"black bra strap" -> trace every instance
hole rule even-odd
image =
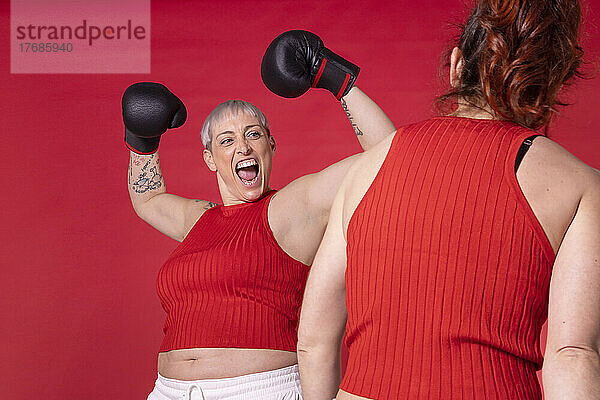
[[[534,135],[525,139],[521,146],[520,147],[517,154],[515,164],[515,173],[516,173],[521,162],[525,155],[529,149],[533,142],[533,139],[538,136],[542,136],[540,135]]]

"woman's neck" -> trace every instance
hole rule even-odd
[[[452,116],[468,118],[479,119],[499,119],[492,108],[487,104],[481,105],[476,105],[472,103],[468,102],[463,99],[459,99],[457,109],[449,115]]]

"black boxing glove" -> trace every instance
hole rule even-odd
[[[321,39],[314,33],[302,30],[292,30],[281,34],[271,42],[264,55],[261,64],[261,77],[268,89],[280,96],[288,98],[298,97],[304,93],[311,87],[323,88],[328,90],[339,100],[349,92],[355,81],[360,70],[358,66],[346,60],[325,47]]]
[[[125,91],[122,98],[122,112],[125,129],[125,143],[130,150],[140,154],[153,154],[158,148],[160,137],[167,129],[180,127],[185,122],[187,115],[186,108],[180,99],[172,93],[162,84],[151,82],[138,82],[128,87]]]

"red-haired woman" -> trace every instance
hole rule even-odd
[[[480,0],[467,21],[458,45],[450,55],[450,91],[441,101],[457,100],[452,113],[399,128],[398,132],[361,156],[348,173],[334,202],[326,232],[309,276],[302,309],[299,336],[300,375],[305,399],[436,399],[541,399],[541,390],[535,372],[542,367],[546,399],[600,399],[600,175],[542,134],[561,103],[556,98],[562,86],[579,73],[582,51],[578,44],[581,8],[577,0]],[[349,357],[347,371],[339,386],[339,346],[345,328]],[[548,317],[548,333],[545,358],[540,351],[540,330]]]

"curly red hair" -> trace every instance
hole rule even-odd
[[[461,98],[474,105],[488,104],[499,118],[512,121],[532,129],[547,127],[558,105],[566,105],[558,99],[558,94],[564,84],[574,77],[582,77],[579,69],[582,62],[583,51],[578,42],[581,19],[581,8],[578,0],[479,0],[462,31],[458,46],[462,53],[463,63],[459,85],[438,99],[442,104],[451,99]]]

